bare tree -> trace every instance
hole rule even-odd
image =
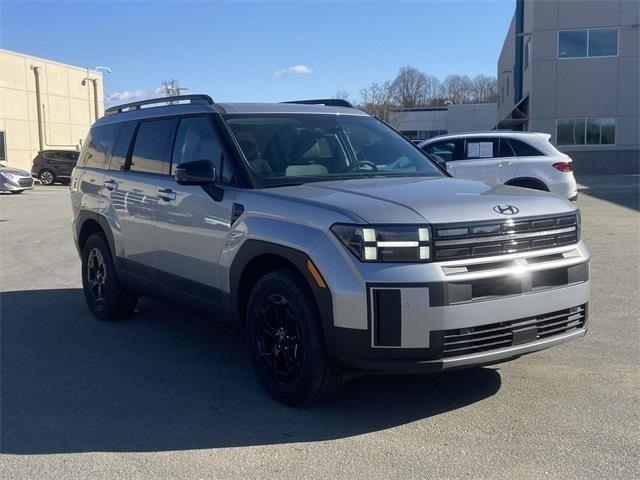
[[[482,75],[478,75],[472,79],[473,87],[473,101],[477,103],[492,103],[497,101],[497,81],[495,77]]]
[[[443,93],[447,100],[449,100],[455,104],[468,103],[472,101],[473,95],[473,83],[467,75],[460,75],[454,74],[447,77],[443,83]]]
[[[397,108],[393,100],[393,90],[391,82],[387,81],[382,84],[374,83],[367,88],[361,90],[361,108],[368,112],[372,115],[387,123],[391,122],[392,118],[392,111]]]
[[[427,76],[423,73],[412,67],[407,66],[400,69],[396,77],[392,83],[393,97],[396,104],[403,108],[410,108],[426,104],[427,98]]]
[[[342,89],[338,89],[334,95],[333,99],[348,100],[349,96],[348,92],[346,90]]]
[[[166,79],[162,82],[160,87],[158,89],[158,93],[162,96],[168,97],[180,95],[182,90],[188,90],[185,88],[181,88],[177,80],[172,78],[173,79]]]

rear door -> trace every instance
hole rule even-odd
[[[114,149],[109,170],[103,184],[103,193],[108,199],[110,220],[117,236],[116,243],[117,250],[116,254],[127,271],[144,278],[153,283],[157,282],[154,231],[155,208],[158,201],[157,193],[159,181],[169,175],[171,153],[177,120],[173,117],[125,123]]]
[[[499,141],[497,138],[483,137],[470,137],[466,139],[464,159],[457,167],[457,172],[460,177],[483,181],[491,184],[498,183],[498,159]]]
[[[191,186],[179,185],[172,176],[162,176],[156,185],[155,238],[157,248],[156,253],[158,272],[158,281],[162,285],[214,303],[220,303],[220,275],[219,260],[229,236],[235,193],[233,189],[225,189],[221,199],[215,199],[201,186]],[[225,179],[232,178],[230,162],[224,162],[224,175],[221,168],[222,146],[211,115],[183,117],[179,122],[173,154],[171,174],[180,163],[198,160],[207,160],[213,163],[219,176],[217,187],[224,186]]]

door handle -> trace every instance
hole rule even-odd
[[[505,161],[498,163],[498,166],[501,167],[508,166],[512,164],[512,162],[510,161]]]
[[[165,201],[171,201],[176,199],[176,192],[173,190],[169,188],[164,188],[166,189],[159,189],[158,192],[158,198],[159,198]]]
[[[111,191],[117,190],[118,184],[115,180],[106,180],[108,181],[104,181],[103,186],[104,187]]]

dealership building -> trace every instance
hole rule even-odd
[[[39,151],[48,149],[75,150],[81,146],[90,126],[96,119],[103,115],[104,109],[102,73],[96,71],[0,49],[0,161],[14,167],[30,170],[33,159]]]
[[[516,9],[498,63],[498,107],[497,128],[550,133],[552,141],[573,158],[575,170],[580,173],[638,173],[640,169],[640,62],[640,2],[629,0],[544,0],[516,0]]]

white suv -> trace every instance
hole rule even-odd
[[[549,141],[550,135],[542,133],[512,132],[493,132],[451,134],[432,138],[421,143],[419,147],[445,165],[447,170],[453,176],[468,179],[479,180],[489,183],[498,183],[552,192],[574,201],[577,197],[577,185],[573,174],[572,159],[567,155],[557,150]]]

